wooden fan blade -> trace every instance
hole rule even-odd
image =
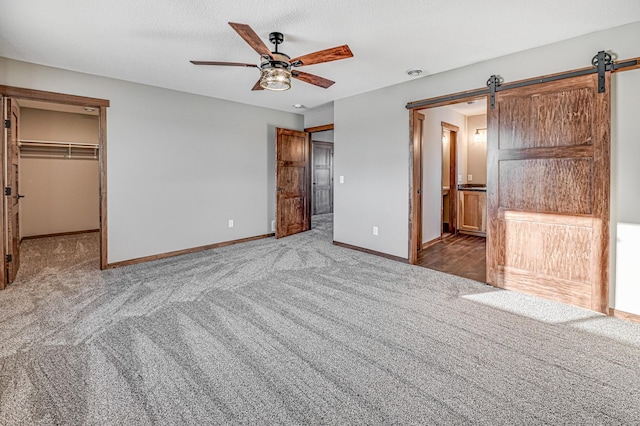
[[[261,55],[265,55],[271,58],[271,51],[249,25],[229,22],[229,24],[255,51]]]
[[[333,61],[353,57],[353,54],[348,45],[344,45],[312,53],[291,59],[290,63],[295,66],[300,66],[309,65]],[[298,60],[302,64],[295,65]]]
[[[195,65],[209,65],[230,66],[252,67],[253,67],[257,68],[258,66],[254,64],[242,63],[230,62],[208,61],[193,61],[192,59],[191,63]]]
[[[261,82],[260,78],[256,83],[251,90],[254,91],[264,90],[265,89],[261,86],[260,85],[260,80]]]
[[[334,84],[335,82],[315,75],[298,71],[292,71],[292,77],[305,82],[321,87],[326,89]]]

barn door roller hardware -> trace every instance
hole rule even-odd
[[[598,75],[598,93],[604,93],[606,89],[605,86],[605,75],[606,71],[611,71],[613,68],[612,56],[608,53],[603,51],[599,51],[597,55],[592,58],[592,64],[596,67]]]
[[[487,82],[487,86],[489,87],[490,97],[490,107],[491,109],[495,109],[495,95],[497,91],[501,84],[501,79],[500,77],[496,75],[492,75]]]
[[[549,76],[534,78],[518,82],[510,83],[503,83],[503,79],[498,75],[493,75],[486,81],[487,88],[478,89],[472,91],[411,102],[406,105],[406,109],[412,109],[440,103],[454,101],[458,99],[466,99],[477,96],[489,95],[490,105],[491,110],[495,108],[495,94],[500,91],[554,81],[585,75],[598,73],[598,93],[604,93],[606,90],[605,84],[606,80],[605,76],[606,72],[620,70],[626,68],[638,67],[638,59],[633,59],[615,63],[613,61],[612,55],[604,51],[600,51],[591,60],[592,67],[556,74]]]
[[[520,82],[512,83],[502,85],[499,77],[494,75],[486,82],[489,88],[491,109],[495,109],[495,93],[499,91],[559,80],[596,73],[598,74],[598,93],[604,93],[606,90],[606,83],[605,73],[627,67],[634,67],[638,65],[638,60],[633,60],[617,63],[613,63],[611,54],[604,51],[600,51],[592,58],[591,62],[594,68],[589,68],[557,74],[551,76],[532,79]]]

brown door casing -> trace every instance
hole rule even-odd
[[[71,95],[10,86],[0,85],[0,100],[9,98],[16,99],[27,99],[48,102],[90,107],[99,109],[99,132],[100,190],[100,268],[105,269],[109,267],[108,259],[107,224],[107,163],[106,152],[107,142],[106,125],[106,110],[110,104],[108,100]],[[0,229],[0,241],[6,241],[8,231],[8,226],[5,203],[0,203],[0,215],[3,219],[3,223]],[[6,162],[0,162],[0,188],[10,185],[12,181],[7,179],[8,173]],[[0,244],[0,258],[6,268],[5,244]],[[6,102],[0,102],[3,108],[3,119],[8,119],[9,114],[6,110]],[[4,288],[6,280],[6,274],[1,274],[0,289]],[[8,151],[2,151],[1,158],[6,158]],[[4,150],[6,149],[6,139],[0,146]]]
[[[2,111],[1,118],[3,123],[5,123],[2,127],[2,141],[0,144],[0,158],[3,158],[0,162],[0,179],[2,182],[0,185],[1,188],[8,184],[6,177],[6,164],[8,140],[10,135],[6,127],[6,123],[10,120],[11,111],[6,97],[0,95],[0,107]],[[6,197],[3,197],[3,201],[0,204],[0,217],[2,221],[2,226],[0,226],[0,263],[2,271],[0,274],[0,289],[5,289],[8,282],[8,273],[6,256],[7,250],[8,223],[6,213]]]
[[[450,133],[449,148],[449,203],[448,207],[449,215],[449,233],[454,234],[456,233],[458,228],[457,219],[457,200],[458,196],[457,183],[457,146],[459,127],[449,123],[443,122],[441,124],[443,131],[447,129]]]
[[[5,206],[7,229],[5,246],[6,248],[6,254],[9,258],[6,259],[6,269],[7,283],[11,283],[14,281],[19,269],[20,263],[19,190],[19,154],[18,149],[20,122],[20,112],[19,107],[14,99],[6,98],[5,101],[10,123],[7,129],[6,148],[6,171],[5,181],[7,185],[5,195]]]
[[[310,198],[311,187],[310,182],[310,134],[306,132],[277,128],[276,143],[276,238],[284,237],[301,232],[309,230],[311,225]]]
[[[409,222],[409,263],[416,264],[418,257],[418,253],[422,247],[422,150],[424,123],[425,116],[416,110],[410,112],[410,136],[411,140],[410,153],[410,171]]]
[[[312,174],[313,180],[312,185],[312,214],[324,214],[333,212],[333,143],[328,142],[312,141]]]
[[[488,178],[487,281],[491,284],[606,313],[608,309],[609,257],[610,113],[609,73],[606,77],[606,92],[598,93],[598,76],[593,74],[501,91],[496,94],[496,107],[488,112]]]

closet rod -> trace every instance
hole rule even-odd
[[[42,144],[39,146],[60,146],[67,147],[71,146],[95,149],[99,148],[98,144],[91,143],[75,142],[51,141],[41,140],[37,140],[19,139],[20,144],[30,144],[28,145]]]

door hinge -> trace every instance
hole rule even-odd
[[[9,119],[5,119],[7,120],[4,120],[4,128],[10,129],[11,127],[11,121]]]
[[[13,259],[12,254],[7,254],[6,257],[6,262],[8,263],[12,262]]]
[[[12,191],[11,187],[5,187],[4,192],[5,196],[9,196],[12,195]]]

